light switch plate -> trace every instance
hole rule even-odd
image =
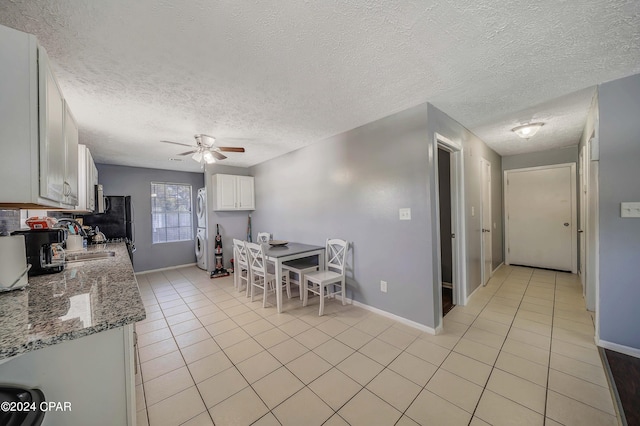
[[[632,218],[640,218],[640,202],[621,202],[621,217]]]
[[[400,208],[399,211],[399,220],[411,220],[411,209],[409,208]]]

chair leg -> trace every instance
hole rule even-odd
[[[341,282],[341,292],[342,304],[343,306],[346,304],[345,297],[345,286],[346,282],[344,277]]]
[[[249,297],[250,295],[250,289],[251,283],[249,271],[247,271],[246,280],[246,282],[247,284],[245,297]]]
[[[267,307],[266,306],[267,295],[268,289],[268,285],[266,279],[266,277],[263,282],[263,308]]]
[[[319,284],[320,299],[319,316],[323,316],[324,310],[324,299],[325,301],[324,292],[324,286],[320,285]]]
[[[289,271],[285,271],[285,282],[288,299],[291,299],[290,280],[290,273]]]
[[[253,302],[254,301],[255,285],[253,278],[250,283],[250,287],[251,287],[250,291],[251,295],[251,302]]]
[[[304,282],[303,280],[299,288],[301,293],[303,292],[302,301],[303,299],[303,307],[306,307],[308,302],[308,295],[306,277]]]
[[[299,296],[300,300],[303,300],[302,287],[303,287],[304,279],[304,275],[301,271],[299,274],[298,280],[299,292]]]

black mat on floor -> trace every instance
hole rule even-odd
[[[452,289],[447,288],[443,287],[442,290],[442,302],[443,318],[455,305],[453,304],[452,297]]]
[[[640,359],[613,351],[605,349],[606,357],[620,398],[628,426],[640,425]]]

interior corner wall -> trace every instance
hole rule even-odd
[[[102,164],[96,164],[99,174],[99,182],[103,185],[104,195],[131,195],[134,210],[135,236],[136,251],[133,256],[133,265],[136,272],[151,270],[187,264],[195,263],[195,240],[155,244],[152,244],[151,202],[151,182],[165,182],[189,184],[192,186],[192,206],[194,234],[195,239],[197,221],[195,212],[197,189],[203,185],[203,173],[195,173]]]
[[[421,105],[362,126],[254,166],[257,208],[253,217],[253,229],[272,233],[273,238],[325,246],[326,238],[343,238],[352,244],[347,263],[347,296],[354,300],[430,327],[435,328],[434,315],[432,250],[433,246],[431,204],[432,200],[429,149],[427,141],[427,106]],[[399,208],[411,208],[411,220],[399,221]],[[388,293],[380,292],[380,280],[388,281]]]
[[[434,137],[436,133],[452,141],[461,143],[463,150],[464,176],[464,206],[460,207],[464,209],[466,233],[466,293],[469,297],[482,283],[482,266],[481,262],[482,244],[481,225],[482,177],[481,159],[483,158],[491,164],[491,184],[492,242],[492,265],[495,269],[504,261],[503,236],[502,178],[502,157],[490,148],[480,139],[452,118],[434,106],[429,103],[428,116],[429,140],[430,146],[437,147],[437,142]],[[437,285],[435,297],[441,297],[441,289]]]
[[[440,298],[437,274],[435,243],[435,179],[434,158],[436,146],[434,135],[436,131],[447,138],[463,141],[465,153],[465,181],[468,206],[474,205],[477,213],[472,217],[467,207],[468,244],[476,244],[467,251],[470,256],[467,260],[468,282],[471,291],[480,285],[480,164],[480,156],[491,161],[494,172],[493,202],[501,206],[501,158],[481,141],[458,123],[431,105],[422,104],[252,167],[256,188],[256,210],[253,216],[253,229],[272,233],[274,238],[320,245],[329,237],[344,238],[352,243],[348,264],[347,294],[354,300],[435,329],[438,325],[441,306],[433,302]],[[494,262],[502,263],[502,218],[501,207],[494,207],[494,220],[497,225],[498,242],[494,244]],[[411,221],[400,221],[398,215],[399,208],[411,208]],[[380,280],[388,281],[388,293],[380,292]]]
[[[222,165],[215,163],[205,167],[204,177],[207,196],[207,239],[206,243],[207,249],[207,269],[211,271],[215,269],[214,264],[215,259],[214,254],[216,229],[216,225],[219,225],[220,233],[222,238],[224,267],[229,269],[233,256],[233,239],[247,240],[247,235],[248,215],[253,212],[247,211],[213,211],[215,198],[217,194],[212,182],[212,175],[217,174],[239,175],[246,176],[250,175],[250,169],[246,168]],[[253,239],[258,232],[254,226]],[[256,202],[257,209],[261,207]]]
[[[640,224],[640,218],[621,218],[621,202],[640,202],[640,182],[638,169],[640,155],[640,74],[599,85],[598,93],[599,119],[599,314],[599,340],[634,349],[636,354],[640,352],[640,310],[637,305],[640,298]]]

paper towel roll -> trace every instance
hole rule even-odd
[[[10,288],[14,289],[21,288],[27,285],[28,281],[27,273],[24,273],[27,267],[25,245],[25,239],[23,235],[16,235],[12,236],[6,236],[0,237],[0,290],[4,290],[12,286],[21,274],[24,274],[17,284]]]
[[[83,237],[80,235],[68,235],[66,241],[66,247],[67,251],[79,251],[83,249]]]

